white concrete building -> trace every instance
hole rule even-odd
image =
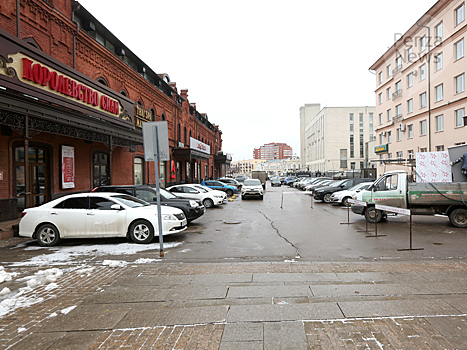
[[[300,108],[301,124],[301,140],[302,150],[301,157],[304,170],[323,173],[331,171],[342,173],[347,171],[364,169],[377,166],[370,161],[376,159],[374,152],[375,141],[374,134],[374,119],[375,107],[364,106],[360,107],[325,107],[319,110],[320,104],[308,104]]]
[[[256,170],[265,171],[270,175],[284,175],[288,173],[295,173],[301,170],[301,162],[299,157],[294,156],[290,159],[270,160],[266,162],[258,164],[256,167]]]

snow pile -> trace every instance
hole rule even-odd
[[[123,267],[127,266],[128,262],[124,261],[114,260],[104,260],[102,264],[105,266],[116,267]]]
[[[8,288],[7,287],[3,288],[0,292],[0,296],[1,296],[11,293],[11,290]]]
[[[26,287],[20,288],[18,293],[0,302],[0,317],[1,317],[14,310],[19,308],[26,307],[42,302],[45,299],[34,295],[30,296],[24,296],[25,293],[32,291],[36,288],[43,285],[47,285],[46,290],[57,288],[56,280],[64,274],[58,267],[46,270],[38,271],[32,276],[24,277],[18,281],[26,281]],[[2,295],[10,294],[9,288],[4,288],[2,291]]]
[[[91,276],[91,273],[94,269],[94,267],[87,267],[77,270],[73,271],[77,274],[81,276],[87,275],[88,277]]]
[[[59,265],[81,257],[92,257],[110,255],[115,256],[130,255],[146,251],[155,250],[159,250],[161,246],[157,243],[143,245],[130,243],[122,243],[120,244],[104,244],[76,246],[65,246],[47,247],[47,248],[36,246],[27,247],[25,250],[43,250],[48,253],[30,259],[26,261],[14,263],[12,266],[24,266],[47,265]],[[174,248],[184,243],[182,242],[176,242],[172,243],[164,243],[164,249]]]
[[[139,264],[144,264],[156,262],[162,261],[162,259],[155,259],[145,258],[141,258],[134,261],[134,263]]]
[[[69,313],[71,311],[77,307],[76,304],[75,306],[71,306],[67,308],[61,310],[60,312],[65,315]]]
[[[4,267],[2,266],[0,266],[0,283],[4,282],[5,281],[11,281],[13,277],[17,276],[19,274],[17,273],[8,273],[6,272]]]

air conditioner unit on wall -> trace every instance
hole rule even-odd
[[[382,131],[381,134],[383,136],[387,135],[386,134],[386,131]]]
[[[406,129],[406,124],[402,123],[400,123],[399,127],[401,131],[405,131]]]
[[[418,73],[418,71],[417,70],[413,70],[412,73],[415,77]]]

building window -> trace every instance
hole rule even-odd
[[[436,55],[435,56],[435,71],[438,71],[443,68],[443,55],[444,54],[440,53]]]
[[[435,40],[437,41],[441,41],[443,34],[443,24],[441,21],[435,28]]]
[[[137,185],[142,185],[144,182],[144,163],[143,158],[139,157],[135,157],[134,160],[134,184]]]
[[[455,78],[456,95],[458,93],[464,92],[465,90],[465,73],[464,73],[460,75],[456,77]]]
[[[411,45],[407,50],[407,58],[410,63],[414,57],[413,56],[413,48]]]
[[[436,102],[443,100],[443,84],[441,84],[435,87],[435,96]]]
[[[384,103],[383,102],[383,100],[382,93],[379,93],[378,98],[379,105],[380,104]]]
[[[422,52],[426,50],[427,40],[426,36],[423,36],[423,37],[419,39],[420,47],[420,52]]]
[[[402,92],[401,83],[400,79],[395,85],[395,89],[396,89],[395,93],[396,95],[400,95]]]
[[[152,107],[150,111],[151,113],[151,121],[156,121],[155,117],[156,115],[155,109],[153,108]]]
[[[401,104],[400,104],[396,106],[396,116],[395,116],[396,118],[401,117],[402,117],[402,108]]]
[[[424,63],[421,67],[420,65],[420,81],[424,80],[426,77],[426,66]]]
[[[383,73],[381,72],[380,71],[378,75],[379,79],[379,83],[380,85],[383,81]]]
[[[187,133],[187,129],[188,128],[184,127],[184,143],[185,145],[188,144]]]
[[[379,143],[382,144],[383,144],[384,140],[383,139],[383,134],[380,134],[379,137]]]
[[[414,152],[413,150],[408,150],[407,152],[409,160],[410,159],[414,159]]]
[[[387,89],[387,100],[390,100],[392,96],[391,95],[391,87],[390,87],[388,88]]]
[[[409,88],[413,86],[413,73],[411,73],[407,75],[407,88]]]
[[[166,119],[164,112],[161,116],[161,121],[165,121]]]
[[[422,108],[426,107],[426,92],[425,92],[421,94],[420,97],[420,108]]]
[[[463,4],[455,10],[455,24],[456,26],[463,22],[465,19],[465,4]]]
[[[427,152],[427,148],[426,147],[424,148],[420,148],[420,152],[423,153]]]
[[[413,99],[411,99],[407,101],[407,112],[408,114],[413,112]]]
[[[387,111],[387,121],[391,121],[392,119],[392,111],[393,110],[389,109]]]
[[[390,131],[387,132],[388,136],[388,143],[391,143],[392,141],[392,132]]]
[[[459,60],[460,58],[464,57],[464,39],[461,40],[454,44],[455,52],[455,60]]]
[[[463,108],[455,111],[455,119],[456,127],[460,127],[464,126],[465,110],[465,108]]]
[[[401,161],[403,158],[403,151],[399,151],[396,153],[397,159]]]
[[[387,76],[388,78],[391,77],[391,65],[388,65],[387,68]]]
[[[427,131],[427,124],[426,120],[424,120],[420,122],[420,135],[422,136],[426,135]]]
[[[340,168],[343,169],[347,169],[347,149],[340,149]]]
[[[350,158],[354,158],[354,115],[352,112],[349,116],[350,122]]]
[[[102,77],[101,77],[97,79],[97,83],[98,82],[103,85],[106,86],[108,86],[106,80]]]
[[[379,123],[380,125],[383,124],[383,113],[380,113],[379,116]]]
[[[443,115],[440,115],[435,117],[436,125],[436,131],[439,132],[444,130],[444,119]]]
[[[402,137],[402,133],[401,128],[399,128],[395,131],[397,131],[396,138],[397,136],[397,141],[401,141]]]
[[[126,97],[128,96],[125,90],[121,90],[120,93],[122,95]]]
[[[402,58],[403,57],[399,56],[396,59],[396,71],[399,71],[402,67]]]
[[[359,132],[360,150],[360,158],[363,158],[364,156],[364,126],[363,117],[363,113],[360,113],[359,116]]]
[[[411,124],[407,126],[408,132],[408,138],[411,139],[413,138],[413,124]]]

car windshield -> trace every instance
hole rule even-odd
[[[177,199],[180,198],[170,192],[162,188],[160,188],[160,192],[163,197],[167,199]]]
[[[150,205],[150,203],[148,203],[142,200],[132,196],[128,195],[116,195],[111,197],[114,199],[119,202],[131,208],[146,206]]]
[[[244,185],[247,186],[257,186],[257,185],[261,186],[261,181],[257,179],[248,179],[244,181]]]
[[[213,189],[206,187],[198,185],[193,186],[200,191],[204,193],[206,193],[210,191],[213,191]]]
[[[346,181],[347,180],[340,180],[342,181],[338,181],[333,183],[328,186],[332,187],[337,187]]]

